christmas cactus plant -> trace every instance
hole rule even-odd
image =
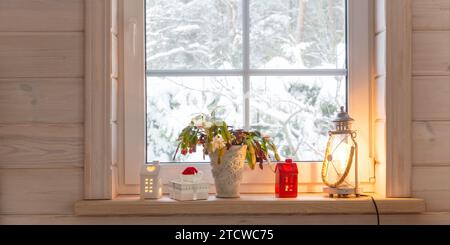
[[[193,118],[189,125],[183,129],[179,136],[178,140],[179,144],[175,153],[174,160],[179,151],[183,155],[191,154],[197,152],[197,146],[203,146],[203,156],[208,155],[214,152],[218,151],[219,158],[218,162],[220,165],[220,159],[231,146],[247,146],[246,159],[248,164],[251,169],[255,169],[257,163],[262,170],[264,161],[270,161],[269,151],[273,153],[273,157],[276,161],[280,160],[277,150],[277,148],[269,136],[262,135],[259,131],[248,131],[241,129],[235,129],[232,127],[228,126],[226,122],[215,117],[214,112],[210,115],[201,114]]]

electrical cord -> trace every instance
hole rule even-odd
[[[376,202],[373,196],[369,195],[365,195],[361,194],[360,196],[370,197],[374,206],[376,213],[377,221],[377,225],[380,225],[380,216],[378,207]]]

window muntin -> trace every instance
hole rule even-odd
[[[146,0],[147,108],[147,161],[158,159],[164,162],[171,162],[178,134],[194,113],[206,113],[217,108],[231,125],[261,130],[274,137],[284,157],[293,157],[297,160],[310,161],[321,161],[330,124],[326,123],[347,100],[346,39],[345,26],[346,0],[291,1],[281,0],[261,1],[255,0],[190,1],[186,0],[154,1]],[[174,161],[203,161],[200,153],[189,157],[177,157]],[[264,104],[273,114],[260,115],[265,111],[260,107]],[[287,132],[278,131],[289,124]]]

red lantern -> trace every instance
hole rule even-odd
[[[292,159],[286,159],[286,163],[278,163],[276,167],[276,180],[275,187],[276,197],[281,198],[288,198],[297,197],[298,187],[298,171],[297,164],[293,163]]]

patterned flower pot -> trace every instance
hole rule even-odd
[[[217,198],[236,198],[240,197],[240,184],[242,180],[242,176],[244,167],[247,146],[233,146],[228,150],[226,150],[224,155],[221,159],[220,163],[218,163],[218,155],[217,151],[211,154],[210,154],[212,169],[212,174],[215,180],[216,194]]]

